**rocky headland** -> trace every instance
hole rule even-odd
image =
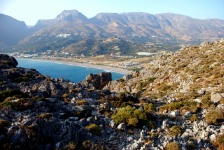
[[[199,46],[193,46],[185,47],[174,53],[165,53],[149,62],[147,67],[140,71],[131,73],[116,81],[112,81],[111,73],[89,74],[84,81],[76,84],[62,78],[52,78],[48,76],[44,76],[34,69],[28,69],[16,67],[18,64],[15,58],[0,53],[0,149],[35,149],[39,150],[68,149],[110,149],[133,150],[137,149],[148,150],[160,150],[165,149],[169,150],[216,149],[220,150],[224,149],[224,62],[224,38],[219,41],[211,42],[204,42]]]

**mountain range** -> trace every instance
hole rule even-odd
[[[1,14],[0,25],[0,29],[1,33],[0,38],[0,51],[24,51],[32,53],[40,53],[49,50],[63,52],[67,52],[75,54],[79,54],[83,53],[87,55],[94,54],[101,54],[118,53],[122,54],[133,53],[139,51],[146,51],[156,49],[164,49],[175,50],[180,48],[180,44],[197,44],[205,40],[212,40],[224,37],[224,20],[212,19],[201,20],[178,14],[167,13],[154,15],[142,12],[119,13],[100,13],[91,18],[88,18],[76,10],[65,10],[55,17],[57,18],[46,20],[39,20],[34,27],[28,28],[25,23],[12,18],[12,17]]]

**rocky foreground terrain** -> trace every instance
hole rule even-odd
[[[163,149],[172,150],[212,149],[224,150],[224,54],[224,38],[219,41],[211,42],[205,42],[198,46],[185,47],[174,53],[165,53],[149,63],[147,67],[139,72],[135,72],[120,79],[115,81],[111,81],[111,73],[89,74],[83,82],[75,83],[59,78],[55,79],[48,76],[44,76],[34,69],[28,69],[16,67],[18,64],[15,58],[2,54],[0,56],[0,149],[36,149],[40,150],[67,149],[111,149],[136,150],[134,149],[159,150]]]

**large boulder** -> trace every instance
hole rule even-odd
[[[103,72],[99,74],[89,74],[84,81],[81,82],[81,84],[85,87],[99,89],[103,89],[103,87],[109,83],[111,80],[112,82],[112,74],[109,72]]]
[[[13,57],[5,54],[0,54],[0,68],[5,68],[3,69],[9,68],[16,67],[18,64],[17,60]]]
[[[212,92],[211,95],[211,101],[215,103],[219,103],[222,98],[223,98],[222,94],[214,92]]]

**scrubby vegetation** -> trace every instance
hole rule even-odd
[[[185,149],[223,149],[223,123],[224,119],[223,102],[224,91],[223,50],[219,50],[223,47],[224,38],[222,43],[220,42],[191,47],[186,47],[179,51],[173,54],[169,53],[162,54],[150,62],[147,68],[116,81],[105,81],[109,84],[101,90],[96,89],[98,82],[91,84],[86,80],[80,83],[74,84],[67,81],[60,80],[47,77],[44,78],[33,70],[37,75],[34,80],[29,73],[29,69],[15,68],[0,70],[2,72],[0,82],[0,109],[1,113],[0,120],[0,131],[3,136],[0,136],[0,149],[14,149],[23,148],[40,149],[44,148],[61,149],[106,149],[111,147],[115,149],[170,149],[174,150]],[[16,140],[14,135],[18,136],[22,141]],[[30,81],[22,79],[26,79],[22,77],[29,77]],[[100,74],[99,76],[100,80],[104,80]]]
[[[173,142],[169,143],[168,143],[165,148],[165,150],[181,150],[180,146],[177,144],[179,143]]]
[[[4,101],[7,97],[13,97],[13,96],[17,98],[24,98],[28,96],[22,92],[18,90],[8,90],[0,92],[0,102]]]
[[[146,111],[150,111],[149,110],[139,109],[135,109],[137,108],[128,105],[128,106],[120,108],[120,109],[113,114],[111,118],[114,119],[115,123],[119,124],[120,123],[124,123],[128,126],[138,126],[149,125],[150,123],[150,114]]]
[[[224,111],[222,110],[213,110],[209,112],[208,112],[205,117],[205,119],[208,124],[212,124],[216,125],[220,122],[224,121]]]
[[[166,105],[160,107],[160,110],[161,112],[165,110],[170,111],[176,110],[178,109],[183,110],[187,110],[193,113],[196,113],[198,109],[197,104],[197,102],[191,101],[184,101],[180,102],[172,102]]]
[[[172,126],[169,131],[169,135],[173,136],[180,135],[182,134],[182,130],[180,126],[175,126],[177,125],[173,126]]]
[[[90,124],[85,127],[86,130],[90,130],[91,133],[98,136],[101,136],[101,130],[99,126],[95,124]]]
[[[218,150],[223,150],[224,148],[224,134],[220,135],[219,135],[215,141],[215,143],[214,143],[218,148]]]

